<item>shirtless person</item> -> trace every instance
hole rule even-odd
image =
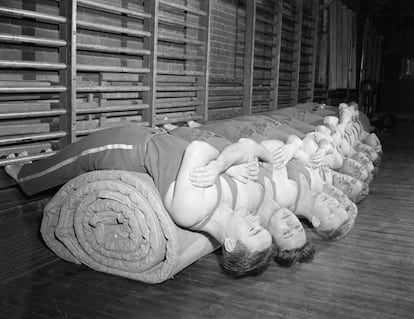
[[[276,164],[270,168],[271,174],[267,181],[273,183],[276,187],[266,187],[272,189],[268,196],[279,205],[288,209],[293,212],[298,216],[308,219],[315,227],[320,235],[326,239],[335,240],[342,238],[349,232],[353,224],[353,220],[349,218],[346,210],[336,199],[326,194],[322,194],[322,189],[316,191],[312,190],[300,181],[289,176],[285,165],[301,147],[303,142],[298,137],[291,135],[287,143],[277,140],[270,140],[266,137],[251,133],[250,137],[263,145],[272,155]],[[198,131],[204,127],[208,130],[213,130],[217,129],[219,133],[224,133],[227,131],[218,125],[213,125],[200,126],[197,130]],[[170,132],[179,136],[185,135],[188,128],[183,127],[177,127]],[[236,139],[236,135],[230,134],[226,137]],[[299,176],[294,174],[293,177]]]
[[[227,271],[238,276],[263,269],[268,262],[273,252],[271,234],[260,226],[259,220],[245,209],[233,209],[231,190],[222,177],[224,172],[233,165],[249,162],[256,158],[272,163],[271,155],[260,145],[247,138],[233,144],[226,140],[210,134],[198,136],[194,142],[189,143],[162,130],[143,127],[138,125],[131,124],[99,131],[69,145],[50,157],[39,161],[22,165],[6,165],[6,172],[17,181],[24,192],[29,195],[59,186],[78,175],[92,170],[117,169],[148,173],[152,178],[171,217],[178,225],[191,230],[209,233],[222,244],[223,258],[222,266]],[[261,203],[262,186],[257,183],[246,184],[245,195],[249,204],[248,209],[256,210]]]

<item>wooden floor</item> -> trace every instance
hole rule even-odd
[[[260,276],[236,280],[228,278],[220,272],[216,255],[212,254],[192,265],[167,282],[157,285],[149,285],[93,271],[83,266],[77,266],[59,260],[25,275],[5,282],[0,289],[0,318],[7,318],[170,318],[333,318],[414,318],[414,125],[405,124],[382,137],[385,155],[379,174],[371,186],[371,194],[359,207],[359,215],[354,229],[348,237],[339,242],[331,243],[322,242],[307,228],[308,235],[313,238],[317,249],[316,259],[312,264],[297,265],[289,269],[284,269],[272,264],[265,273]]]

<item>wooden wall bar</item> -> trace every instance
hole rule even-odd
[[[355,15],[339,1],[332,2],[320,12],[318,0],[252,0],[246,1],[206,0],[157,0],[141,1],[133,0],[21,1],[5,0],[0,7],[0,45],[3,50],[0,56],[0,164],[38,159],[47,156],[79,138],[97,130],[126,122],[134,122],[151,126],[195,120],[204,121],[266,111],[314,100],[315,90],[328,86],[317,67],[317,51],[321,60],[329,50],[329,90],[356,85],[356,54],[348,59],[355,51]],[[329,11],[330,40],[319,39],[329,31],[317,32],[320,13]],[[17,159],[7,159],[6,155],[26,150],[28,155]]]
[[[335,19],[339,15],[337,0],[321,11],[317,0],[20,0],[2,0],[0,4],[0,167],[8,164],[39,160],[57,152],[66,145],[93,132],[109,127],[131,122],[146,126],[155,126],[167,123],[184,123],[190,119],[201,122],[229,118],[243,114],[258,113],[314,100],[316,94],[321,102],[327,102],[328,79],[323,75],[329,70],[333,88],[337,88],[337,68],[331,54],[338,54],[336,43],[327,39],[328,32],[335,35],[339,27],[347,30],[355,24],[356,16],[348,10],[341,11],[342,20],[347,22],[336,27],[337,20],[325,18],[325,31],[317,33],[321,13],[335,12]],[[21,226],[27,219],[33,227],[31,235],[37,236],[42,209],[54,192],[48,192],[35,197],[26,197],[4,171],[0,168],[0,232],[4,238],[11,234],[23,234]],[[356,87],[356,45],[346,50],[354,52],[352,68],[354,73],[350,81],[343,72],[341,82],[350,82]],[[378,45],[373,41],[365,44],[367,49],[373,49]],[[330,55],[331,68],[321,63]],[[374,74],[378,70],[371,66],[365,74]],[[342,45],[349,44],[349,36],[341,38]],[[368,65],[377,65],[379,60],[371,60]],[[343,66],[352,64],[348,60]]]

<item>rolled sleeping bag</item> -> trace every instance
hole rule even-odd
[[[160,283],[170,278],[183,269],[218,247],[218,242],[204,234],[187,230],[179,227],[172,221],[150,176],[146,174],[119,170],[100,170],[83,174],[67,182],[45,207],[41,227],[41,233],[45,242],[56,255],[72,263],[83,264],[95,270],[149,283]]]

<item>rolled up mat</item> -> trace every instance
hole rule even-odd
[[[149,283],[159,283],[168,279],[181,270],[218,247],[218,242],[204,234],[186,230],[177,226],[171,219],[151,178],[147,174],[116,170],[101,170],[83,174],[66,183],[45,207],[41,228],[41,232],[45,242],[59,257],[77,264],[84,264],[95,270]]]

